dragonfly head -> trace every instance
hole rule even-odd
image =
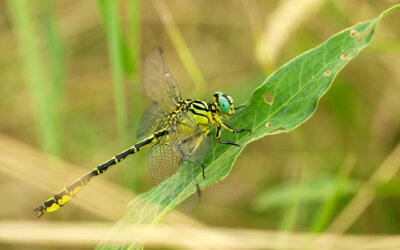
[[[213,100],[217,107],[218,114],[222,116],[227,119],[234,114],[234,107],[233,98],[224,94],[221,92],[216,92],[213,96]]]

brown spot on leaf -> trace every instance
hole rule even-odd
[[[374,26],[371,24],[368,29],[369,30],[367,30],[362,34],[361,35],[356,41],[355,43],[357,44],[364,40],[372,30]]]
[[[274,98],[271,93],[268,92],[264,94],[263,97],[263,98],[266,104],[267,103],[268,105],[272,105],[274,101]]]
[[[328,76],[333,72],[329,70],[330,71],[325,71],[324,74],[326,76]]]
[[[354,29],[353,28],[350,32],[350,37],[353,38],[359,35],[360,33],[360,32]]]
[[[340,57],[342,59],[344,59],[350,55],[350,53],[348,52],[343,53]]]
[[[273,132],[285,130],[287,129],[283,127],[280,127],[272,131]]]
[[[272,124],[271,122],[267,122],[265,125],[266,128],[270,127]]]
[[[252,142],[256,140],[256,137],[255,136],[251,138],[250,141]]]

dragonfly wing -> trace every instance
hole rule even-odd
[[[198,206],[200,199],[201,192],[200,188],[196,183],[191,183],[195,177],[193,169],[196,166],[186,165],[181,169],[182,159],[175,151],[169,140],[165,137],[164,139],[159,141],[158,143],[152,146],[148,154],[148,163],[152,177],[158,185],[180,170],[180,177],[184,185],[191,185],[196,186],[196,192],[191,195],[178,206],[179,209],[185,212],[190,212],[194,210]],[[171,190],[163,190],[164,194],[171,199],[174,197],[169,197]]]
[[[200,130],[197,126],[192,113],[189,111],[183,111],[177,114],[176,121],[173,126],[170,127],[170,134],[171,146],[173,146],[174,152],[183,159],[200,160],[204,157],[211,147],[211,142],[207,134]],[[180,204],[179,209],[185,212],[191,212],[196,209],[200,201],[201,192],[199,184],[195,180],[201,172],[201,169],[197,164],[190,163],[181,168],[181,174],[185,180],[185,183],[191,183],[193,186],[191,190],[196,190],[195,193],[191,194],[187,199]]]
[[[165,138],[161,140],[156,144],[151,147],[148,153],[148,165],[150,169],[150,173],[157,184],[159,184],[177,172],[180,166],[181,162],[181,157],[175,153],[167,137],[163,137]]]
[[[201,191],[200,187],[198,183],[194,183],[190,184],[190,185],[194,186],[196,191],[193,193],[183,201],[180,203],[178,208],[182,211],[187,213],[192,212],[197,208],[200,202],[201,198]],[[185,183],[188,183],[188,181],[192,182],[195,177],[194,175],[195,171],[192,169],[199,166],[193,166],[193,164],[189,164],[182,168],[181,169],[186,173],[182,173],[182,174],[186,180]]]
[[[161,109],[158,103],[154,102],[145,110],[145,111],[139,124],[139,125],[136,136],[139,139],[149,136],[159,130],[164,126],[166,125],[167,120],[166,118],[167,114],[165,110]]]
[[[148,97],[159,104],[161,108],[169,113],[175,109],[177,104],[181,99],[181,95],[179,89],[176,84],[169,70],[166,65],[164,58],[162,48],[154,48],[148,55],[145,62],[144,71],[143,87]]]
[[[206,133],[200,130],[197,126],[192,113],[189,111],[183,111],[177,114],[177,121],[175,126],[171,126],[170,133],[170,137],[173,142],[174,149],[180,157],[184,159],[189,158],[193,160],[198,160],[204,157],[211,148],[211,142],[209,138]]]
[[[191,113],[186,114],[183,112],[178,114],[177,113],[176,122],[172,123],[168,131],[169,135],[162,140],[161,140],[151,148],[148,154],[148,164],[152,175],[157,184],[159,184],[174,174],[179,171],[179,176],[184,184],[191,187],[186,190],[190,192],[196,191],[179,205],[179,209],[185,212],[190,212],[196,209],[199,203],[201,192],[200,187],[195,180],[201,170],[196,164],[186,164],[182,167],[183,159],[189,157],[192,159],[200,159],[209,148],[209,139],[204,132],[200,131],[195,124]]]

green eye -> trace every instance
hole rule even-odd
[[[218,104],[223,114],[225,114],[229,113],[231,107],[230,103],[228,99],[222,96],[218,99]]]

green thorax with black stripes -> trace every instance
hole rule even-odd
[[[175,122],[179,119],[176,115],[182,112],[190,111],[200,130],[208,134],[209,126],[217,124],[215,116],[218,116],[218,109],[216,104],[211,102],[206,102],[201,100],[197,100],[185,99],[178,103],[177,107],[168,117],[168,121],[169,119],[171,124]],[[166,125],[169,126],[170,124]]]

